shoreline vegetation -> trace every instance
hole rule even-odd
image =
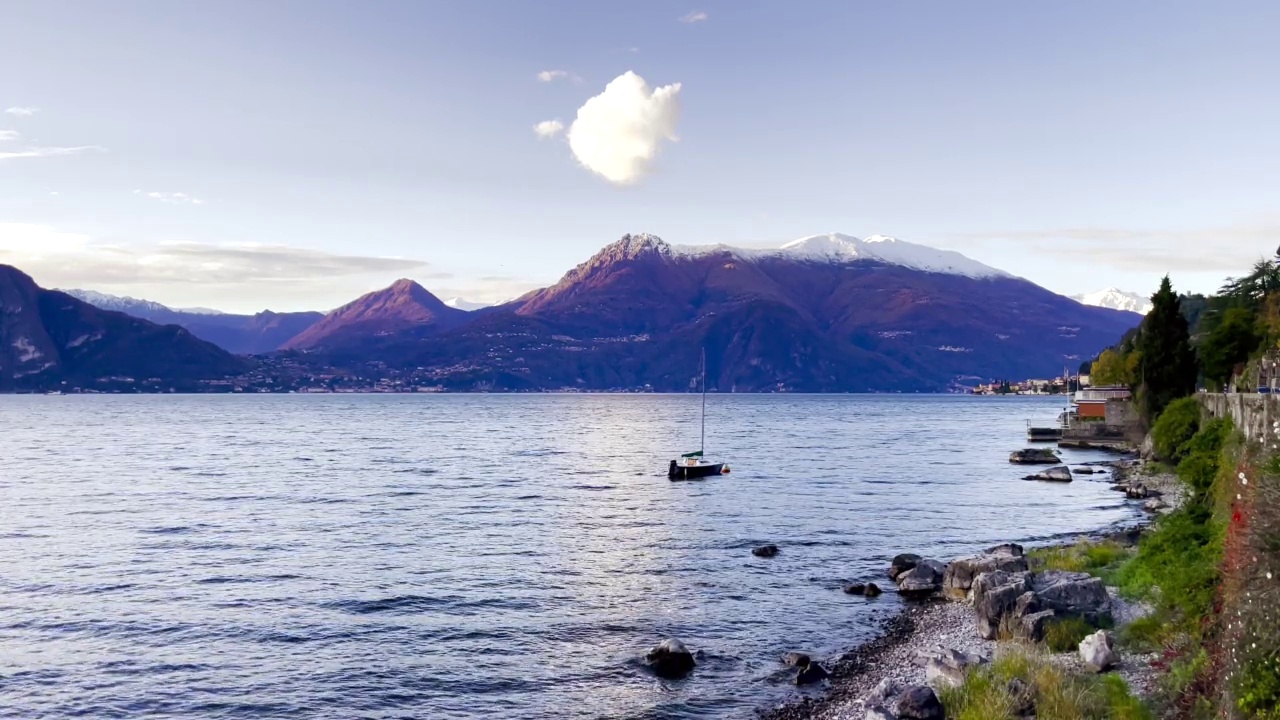
[[[1076,718],[1280,719],[1280,636],[1276,606],[1280,460],[1274,440],[1280,433],[1280,420],[1265,430],[1272,443],[1250,441],[1226,418],[1211,418],[1195,396],[1173,401],[1156,421],[1142,458],[1106,461],[1114,488],[1143,501],[1151,521],[1134,526],[1105,528],[1072,541],[1025,550],[1013,544],[990,548],[984,555],[953,560],[927,592],[911,592],[913,578],[894,572],[907,606],[882,626],[880,636],[829,662],[829,690],[821,697],[796,700],[758,713],[765,720],[996,720],[1033,717],[1049,720]]]

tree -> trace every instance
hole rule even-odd
[[[1256,316],[1244,307],[1234,307],[1226,310],[1221,320],[1202,342],[1199,349],[1200,359],[1206,381],[1217,387],[1222,387],[1229,381],[1236,365],[1247,360],[1258,347],[1261,339],[1256,331]]]
[[[1143,414],[1150,422],[1172,401],[1194,392],[1198,373],[1196,358],[1190,343],[1188,323],[1182,312],[1179,298],[1173,291],[1170,279],[1166,274],[1159,289],[1152,297],[1153,308],[1144,320],[1136,347],[1140,353],[1139,370],[1141,386],[1139,396]]]
[[[1092,366],[1090,374],[1090,380],[1093,385],[1133,385],[1133,378],[1126,365],[1126,358],[1119,351],[1109,348],[1102,353]]]

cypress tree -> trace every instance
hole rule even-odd
[[[1140,357],[1139,379],[1141,383],[1139,397],[1143,414],[1149,421],[1154,420],[1171,401],[1192,394],[1195,390],[1198,371],[1195,354],[1191,346],[1188,323],[1182,312],[1179,298],[1173,291],[1169,278],[1166,274],[1158,291],[1152,296],[1153,308],[1144,320],[1138,342]]]

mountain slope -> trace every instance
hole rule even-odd
[[[112,295],[88,290],[67,290],[66,293],[102,309],[118,311],[157,323],[181,325],[196,336],[235,354],[259,354],[273,351],[320,320],[324,315],[318,312],[275,313],[267,310],[251,316],[198,309],[176,310],[156,302]]]
[[[190,388],[201,379],[215,379],[244,372],[247,364],[208,342],[202,341],[181,327],[159,325],[120,313],[103,310],[62,292],[40,289],[29,276],[10,266],[0,264],[0,390],[53,387],[64,381],[92,385],[100,378],[127,377],[139,380],[155,379],[164,386]]]
[[[468,312],[448,306],[420,285],[410,280],[401,279],[384,289],[367,294],[331,312],[319,321],[282,345],[282,349],[304,349],[325,346],[336,346],[351,342],[362,342],[372,337],[406,331],[427,332],[448,329],[467,322]]]
[[[343,362],[375,357],[388,363],[430,369],[444,386],[464,389],[611,388],[649,386],[657,390],[684,391],[697,368],[699,349],[708,348],[709,386],[722,391],[812,391],[817,392],[942,390],[958,380],[1055,375],[1113,342],[1138,320],[1132,314],[1085,306],[959,255],[886,239],[859,240],[845,236],[814,236],[769,252],[725,247],[673,247],[652,235],[627,235],[568,272],[558,283],[433,335],[384,333],[363,349],[349,348]]]
[[[1114,288],[1109,288],[1095,292],[1071,297],[1085,305],[1132,312],[1145,316],[1151,310],[1151,303],[1149,297],[1136,293],[1127,292]]]

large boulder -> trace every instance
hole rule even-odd
[[[1060,463],[1061,461],[1057,454],[1051,449],[1043,448],[1029,448],[1021,450],[1015,451],[1010,455],[1010,463],[1017,464],[1046,464],[1055,465]]]
[[[1032,575],[1030,580],[1031,590],[1035,593],[1038,607],[1043,610],[1053,610],[1059,617],[1080,617],[1095,625],[1106,623],[1111,619],[1110,600],[1102,580],[1083,572],[1047,571]]]
[[[980,574],[974,580],[972,586],[973,603],[977,619],[978,632],[984,639],[997,640],[1003,619],[1015,609],[1019,597],[1030,590],[1029,573],[1012,573],[999,570]]]
[[[693,670],[696,664],[692,654],[680,640],[672,638],[664,641],[650,651],[645,657],[645,661],[649,668],[658,676],[669,679],[677,679],[683,677]]]
[[[1021,639],[1033,642],[1043,641],[1049,624],[1056,616],[1054,610],[1044,610],[1031,613],[1018,617],[1015,634]]]
[[[1118,660],[1111,633],[1105,630],[1099,631],[1083,639],[1079,646],[1079,654],[1086,667],[1095,672],[1102,672],[1113,666]]]
[[[900,593],[904,595],[918,597],[929,595],[941,589],[945,568],[943,564],[935,560],[920,560],[914,568],[900,575],[896,579]]]
[[[974,580],[978,575],[999,570],[1007,572],[1024,572],[1029,570],[1027,560],[1023,555],[1021,545],[1001,545],[983,554],[954,560],[946,566],[943,579],[943,591],[946,597],[955,600],[965,600],[968,596]]]
[[[895,556],[892,560],[888,572],[889,577],[896,580],[898,576],[915,568],[922,558],[915,554],[905,553]]]
[[[945,720],[945,711],[941,703],[932,689],[926,686],[916,686],[905,689],[898,697],[894,705],[894,715],[901,720]]]

